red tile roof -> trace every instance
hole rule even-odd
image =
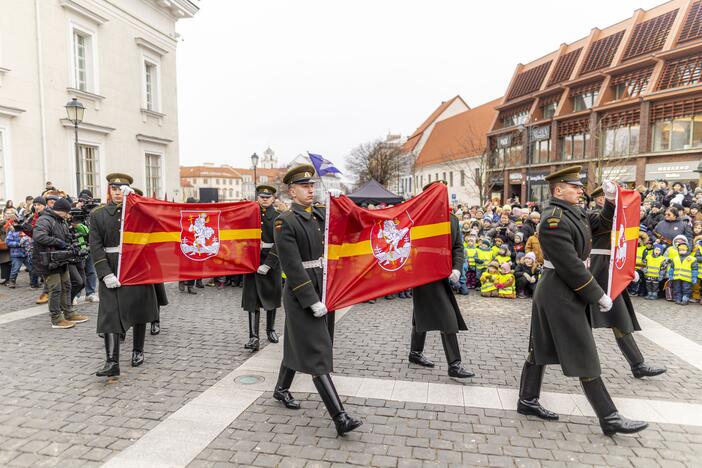
[[[402,146],[403,153],[408,153],[414,150],[417,144],[421,138],[424,131],[457,99],[461,101],[468,109],[469,107],[458,94],[452,98],[441,103],[432,113],[415,131]]]
[[[203,166],[180,166],[180,177],[212,177],[235,178],[241,178],[241,176],[236,169],[229,167]]]
[[[439,163],[461,159],[482,154],[485,149],[487,141],[486,135],[497,113],[494,107],[501,103],[502,97],[494,100],[436,123],[427,141],[415,163],[417,167],[434,165]]]

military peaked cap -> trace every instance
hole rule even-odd
[[[121,173],[111,173],[106,176],[107,181],[111,185],[131,185],[133,182],[133,178],[127,174]]]
[[[258,196],[267,197],[273,196],[276,192],[276,190],[274,187],[267,185],[260,185],[256,187],[256,193]]]
[[[580,179],[580,173],[582,166],[578,165],[564,168],[556,171],[544,177],[550,184],[561,183],[568,183],[568,184],[581,186],[583,185]]]
[[[285,175],[283,179],[283,183],[288,184],[305,183],[314,182],[310,179],[315,176],[315,170],[313,166],[308,164],[304,164],[291,168]]]

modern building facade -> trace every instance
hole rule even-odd
[[[19,199],[40,193],[47,180],[71,195],[89,188],[97,198],[106,194],[105,175],[113,171],[126,172],[134,176],[136,185],[149,194],[177,196],[180,190],[176,80],[176,51],[179,38],[174,26],[180,19],[193,17],[199,11],[195,0],[121,0],[117,2],[105,0],[0,0],[0,98],[0,200]],[[64,107],[74,97],[86,107],[84,118],[78,129],[78,152],[74,144],[74,130]]]
[[[646,185],[656,180],[680,181],[695,187],[699,182],[699,166],[702,159],[702,0],[673,0],[646,11],[637,9],[631,17],[603,29],[593,28],[588,36],[559,48],[532,62],[518,65],[502,100],[496,107],[498,111],[490,128],[488,146],[491,158],[488,177],[493,193],[505,199],[513,197],[538,201],[547,198],[547,186],[544,176],[561,165],[583,164],[582,178],[592,190],[604,177],[613,177],[632,186]]]

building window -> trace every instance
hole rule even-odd
[[[453,175],[453,171],[450,171],[449,174],[449,187],[453,187],[454,186]]]
[[[522,152],[523,148],[521,144],[516,144],[509,146],[501,147],[494,149],[490,163],[490,167],[497,168],[520,165],[522,162]],[[516,137],[514,141],[517,141]]]
[[[428,174],[428,183],[431,183],[432,179],[431,178],[431,174]]]
[[[531,159],[532,163],[543,163],[548,162],[550,157],[551,143],[551,139],[543,139],[545,140],[535,141],[531,143]]]
[[[94,46],[94,35],[84,30],[81,30],[74,27],[72,31],[73,63],[73,85],[75,89],[86,92],[96,92],[95,79]]]
[[[439,180],[439,176],[438,172],[436,173],[435,174],[435,180],[437,181]]]
[[[526,123],[528,118],[529,112],[527,110],[516,113],[514,113],[504,116],[502,120],[503,127],[508,127],[520,125]]]
[[[555,115],[557,107],[558,102],[552,102],[541,106],[541,109],[543,116],[544,119],[549,119],[553,117]]]
[[[585,159],[587,148],[590,138],[589,133],[577,133],[559,138],[561,153],[561,160],[565,161],[570,160]]]
[[[580,94],[577,94],[572,97],[573,101],[573,111],[576,112],[592,108],[599,93],[599,90],[591,90]]]
[[[702,147],[702,113],[692,117],[678,118],[662,121],[655,122],[653,128],[653,151],[664,151],[683,150]]]
[[[614,92],[614,99],[617,100],[638,96],[646,90],[653,70],[653,66],[650,66],[614,77],[613,76],[611,84]]]
[[[158,198],[162,195],[161,162],[161,156],[157,154],[151,154],[147,153],[145,156],[145,194],[148,196],[154,196]]]
[[[76,194],[85,189],[89,190],[94,194],[100,194],[100,185],[99,160],[98,147],[87,145],[79,145],[76,157]]]
[[[624,126],[616,128],[603,129],[601,135],[600,153],[604,157],[616,157],[625,156],[638,153],[639,139],[639,125],[633,125],[629,126]]]
[[[208,180],[207,178],[203,178],[203,184],[208,184]]]
[[[231,188],[229,188],[229,197],[232,198],[234,193],[234,190]]]
[[[462,170],[460,171],[461,185],[463,187],[465,186],[466,178],[465,172],[466,171]]]
[[[158,63],[149,59],[145,59],[143,63],[144,77],[144,108],[151,111],[160,111],[159,92],[159,74]]]

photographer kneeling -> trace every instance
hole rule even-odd
[[[52,208],[45,208],[39,217],[33,231],[34,247],[33,263],[37,273],[43,275],[48,288],[49,300],[49,309],[51,316],[52,328],[66,329],[74,327],[75,323],[87,322],[88,317],[75,313],[70,299],[71,293],[71,282],[68,266],[78,258],[78,253],[74,251],[68,221],[71,204],[65,199],[61,198],[56,201]]]

